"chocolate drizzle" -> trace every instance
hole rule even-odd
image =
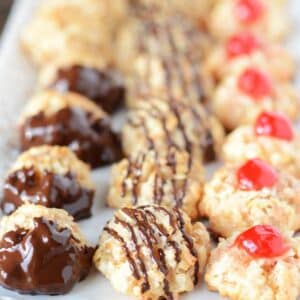
[[[152,60],[160,62],[160,69],[165,75],[165,79],[160,83],[163,90],[159,89],[159,94],[156,96],[161,96],[164,90],[166,97],[171,95],[176,99],[180,100],[181,98],[192,101],[197,101],[204,103],[207,97],[203,89],[203,82],[202,75],[200,70],[202,58],[201,48],[202,42],[202,36],[192,25],[184,21],[179,16],[172,16],[174,17],[164,18],[163,21],[153,18],[146,18],[141,25],[138,35],[138,50],[142,56],[146,56],[145,62],[146,66],[146,70],[144,74],[140,74],[137,70],[136,79],[136,83],[133,90],[138,97],[142,95],[152,94],[157,89],[151,86],[151,76],[156,76],[157,68],[152,69]]]
[[[94,193],[94,191],[81,187],[72,173],[68,173],[63,176],[47,171],[40,173],[31,167],[17,170],[10,174],[6,180],[4,187],[4,196],[1,205],[2,211],[6,214],[10,214],[25,202],[30,202],[34,204],[39,204],[47,207],[62,208],[69,212],[77,220],[91,216],[91,209]]]
[[[67,92],[69,91],[81,94],[92,100],[100,106],[106,111],[110,113],[116,110],[124,102],[125,94],[125,87],[121,75],[115,70],[110,69],[102,70],[79,65],[69,66],[58,70],[55,80],[50,86],[52,88],[62,92]]]
[[[167,184],[171,182],[172,184],[173,195],[171,196],[174,201],[173,206],[181,208],[185,197],[187,188],[189,175],[191,171],[192,164],[190,158],[187,159],[186,172],[184,178],[177,179],[177,169],[176,154],[177,152],[175,148],[170,147],[166,156],[166,161],[160,159],[163,158],[155,152],[152,153],[153,157],[146,156],[144,153],[140,153],[134,160],[129,158],[128,159],[128,163],[127,170],[121,184],[121,197],[125,197],[130,193],[132,196],[132,205],[138,205],[141,187],[143,183],[142,176],[143,169],[147,159],[154,159],[154,164],[155,172],[153,189],[152,193],[153,197],[153,204],[161,205],[163,202],[165,194],[165,189],[167,189]],[[169,167],[172,175],[164,176],[164,170],[165,167]],[[130,181],[130,186],[126,183]]]
[[[148,273],[144,259],[149,259],[141,249],[145,247],[150,251],[152,261],[164,277],[163,281],[164,287],[164,295],[160,296],[160,299],[174,300],[174,296],[170,290],[169,275],[170,270],[166,259],[165,252],[167,248],[173,249],[174,257],[177,264],[181,261],[181,248],[184,245],[179,245],[173,238],[176,232],[180,233],[185,245],[196,259],[194,277],[194,284],[197,284],[198,278],[199,266],[197,254],[194,248],[193,242],[186,232],[183,217],[179,210],[175,210],[175,216],[162,207],[154,206],[145,206],[137,208],[123,208],[120,215],[116,217],[114,222],[120,225],[128,231],[130,238],[127,242],[123,237],[108,225],[104,230],[113,237],[120,242],[126,253],[126,255],[134,277],[138,280],[142,280],[141,285],[141,292],[146,293],[151,287],[148,278]],[[157,222],[156,213],[160,213],[169,219],[169,225],[172,229],[172,233],[162,224]],[[162,240],[166,242],[160,246]],[[127,215],[125,219],[122,214]],[[129,223],[127,220],[131,220]]]
[[[93,167],[97,167],[112,163],[119,160],[122,156],[121,144],[119,138],[111,129],[109,119],[105,118],[99,119],[94,119],[92,114],[76,107],[67,107],[60,110],[55,114],[47,116],[43,111],[31,117],[26,119],[21,129],[21,141],[23,150],[36,146],[45,144],[52,145],[68,146],[79,158],[88,163]]]
[[[204,162],[208,162],[213,161],[216,157],[216,155],[213,135],[210,128],[208,117],[203,107],[199,103],[194,107],[189,103],[174,101],[171,98],[161,104],[166,108],[159,107],[157,101],[150,101],[142,105],[131,114],[129,118],[128,125],[134,128],[142,130],[149,149],[157,150],[157,152],[161,151],[161,144],[165,145],[164,148],[174,147],[178,149],[184,150],[193,155],[198,156],[202,155]],[[153,130],[148,121],[149,119],[153,119],[161,128],[163,135],[161,138],[154,137]],[[167,127],[167,117],[174,118],[176,122],[172,127]],[[181,142],[178,141],[178,136],[181,136]],[[192,126],[186,122],[192,123]]]
[[[21,228],[5,233],[0,242],[0,283],[6,288],[15,290],[21,293],[32,294],[45,294],[54,295],[67,293],[71,290],[75,283],[85,278],[88,274],[92,264],[92,257],[94,249],[84,246],[78,246],[75,238],[70,230],[66,228],[62,229],[58,229],[57,224],[44,218],[34,218],[34,228],[28,230]]]

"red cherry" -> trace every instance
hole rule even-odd
[[[265,162],[259,159],[253,159],[249,160],[237,170],[237,177],[240,190],[260,190],[266,187],[273,187],[276,183],[278,178],[277,173],[275,169]]]
[[[259,115],[259,116],[256,121],[254,129],[255,130],[255,134],[259,136],[269,136],[280,139],[289,141],[293,140],[294,136],[294,134],[291,122],[283,115],[278,113],[270,112],[264,112]]]
[[[236,4],[235,11],[235,13],[239,21],[245,24],[251,24],[259,20],[265,12],[266,8],[262,1],[260,0],[238,0]]]
[[[250,33],[246,32],[234,35],[227,41],[226,48],[227,57],[230,58],[234,58],[238,56],[250,54],[254,51],[260,49],[262,45],[261,44],[259,40],[252,34]]]
[[[290,248],[286,243],[283,236],[280,233],[275,227],[267,225],[257,225],[247,230],[239,235],[236,239],[234,244],[240,248],[244,249],[249,255],[256,259],[263,258],[274,258],[282,255],[286,253]]]
[[[273,90],[272,83],[269,77],[265,74],[258,70],[254,68],[247,68],[240,76],[237,83],[238,87],[241,91],[255,99],[259,100],[260,98],[271,95]]]

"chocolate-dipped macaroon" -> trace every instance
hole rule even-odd
[[[103,273],[110,281],[114,288],[120,292],[141,299],[164,299],[169,300],[178,299],[179,294],[193,290],[199,281],[204,270],[209,253],[210,247],[209,235],[204,225],[199,222],[192,223],[186,214],[177,208],[168,210],[162,207],[149,205],[132,208],[124,208],[117,211],[112,219],[106,225],[100,238],[99,245],[94,256],[94,263],[97,269]]]
[[[95,104],[86,98],[74,93],[66,93],[62,94],[58,92],[49,90],[38,93],[27,105],[21,118],[20,125],[21,134],[20,135],[22,149],[25,150],[35,146],[44,145],[42,144],[68,146],[82,160],[88,163],[94,168],[108,164],[119,160],[122,156],[122,152],[118,135],[112,131],[109,117]]]
[[[86,64],[81,62],[81,60],[73,60],[72,63],[68,63],[61,61],[47,65],[42,70],[40,77],[40,84],[42,88],[50,88],[59,91],[63,93],[68,92],[74,92],[83,95],[96,103],[104,110],[109,113],[111,113],[118,109],[123,104],[125,96],[125,83],[120,73],[116,69],[105,67],[99,68],[96,64],[89,62]]]
[[[90,247],[80,231],[78,225],[74,222],[72,217],[63,210],[28,204],[22,206],[9,217],[4,217],[1,222],[0,237],[0,284],[6,288],[17,291],[23,294],[44,294],[53,295],[64,294],[70,291],[77,282],[84,279],[90,271],[94,249]]]
[[[127,156],[142,151],[154,149],[159,155],[166,155],[170,147],[174,147],[186,151],[191,155],[193,159],[203,159],[204,162],[209,162],[215,160],[219,154],[220,148],[223,142],[224,134],[223,128],[220,124],[213,116],[209,115],[199,102],[189,103],[182,101],[173,101],[169,99],[149,97],[144,101],[140,101],[139,105],[129,113],[128,120],[123,127],[122,135],[122,139],[124,151]]]
[[[31,149],[21,154],[7,175],[4,186],[4,193],[1,207],[4,214],[10,214],[25,203],[39,204],[48,207],[60,208],[64,209],[77,220],[91,216],[91,210],[94,194],[94,186],[91,180],[89,166],[78,159],[73,152],[66,147],[52,146],[39,146]]]

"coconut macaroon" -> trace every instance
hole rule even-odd
[[[41,146],[32,148],[19,156],[6,177],[1,205],[2,210],[4,214],[10,214],[25,203],[30,203],[42,205],[48,207],[60,208],[64,209],[73,216],[76,220],[89,217],[91,214],[94,192],[94,186],[91,180],[90,167],[79,160],[69,148],[56,146]]]
[[[124,208],[116,212],[112,220],[106,225],[100,238],[99,245],[94,256],[95,267],[108,278],[115,289],[122,293],[144,299],[178,299],[178,294],[193,290],[204,270],[208,256],[210,245],[208,233],[203,225],[199,222],[192,224],[187,215],[178,209],[168,210],[159,206],[143,206],[135,208]]]
[[[190,58],[197,66],[201,65],[198,59],[201,59],[207,49],[207,37],[202,33],[187,19],[179,15],[165,16],[161,16],[154,13],[149,17],[133,18],[121,29],[118,35],[116,48],[117,52],[116,59],[121,69],[130,74],[140,72],[144,73],[147,63],[147,59],[153,59],[155,64],[155,58],[162,60],[165,58],[169,60],[174,56],[179,57],[179,55],[186,55],[187,59]],[[195,66],[194,70],[196,73],[197,69]],[[177,63],[175,59],[173,63]]]
[[[108,67],[100,68],[96,65],[77,62],[69,64],[62,61],[61,62],[51,63],[45,66],[40,73],[40,81],[39,85],[41,89],[47,88],[56,90],[63,93],[72,92],[85,96],[100,106],[104,110],[109,113],[111,113],[118,109],[123,104],[125,97],[125,84],[122,75],[117,70]]]
[[[289,29],[289,24],[283,1],[279,0],[272,1],[264,0],[224,0],[222,1],[215,1],[208,19],[208,26],[210,34],[216,38],[222,40],[242,30],[247,30],[253,32],[267,41],[281,41],[287,33]]]
[[[246,124],[253,123],[259,114],[263,111],[276,111],[284,114],[290,119],[294,121],[298,118],[300,109],[299,93],[290,82],[279,81],[271,77],[262,67],[256,68],[250,64],[247,66],[243,66],[236,72],[224,77],[216,89],[212,97],[212,110],[226,128],[231,130],[241,125]]]
[[[40,66],[46,64],[60,56],[68,55],[69,52],[82,53],[89,55],[97,55],[99,60],[108,61],[112,60],[112,42],[115,31],[125,17],[127,11],[125,6],[126,2],[122,0],[109,1],[87,0],[52,0],[38,7],[37,11],[31,22],[27,27],[22,37],[22,43],[25,49],[30,55],[33,61]]]
[[[165,156],[152,150],[148,152],[141,152],[123,160],[119,163],[114,165],[112,169],[111,182],[107,200],[109,206],[117,208],[156,204],[168,208],[178,207],[188,214],[191,219],[196,219],[198,216],[198,205],[202,196],[204,181],[204,170],[201,161],[193,159],[187,152],[179,150],[175,148],[170,148]]]
[[[207,283],[210,290],[219,292],[221,296],[234,300],[255,300],[259,299],[270,300],[278,299],[283,300],[296,300],[300,294],[300,239],[291,237],[287,234],[281,233],[273,227],[264,225],[258,225],[238,235],[233,236],[227,240],[221,240],[216,249],[212,251],[209,261],[205,277]]]
[[[196,102],[192,105],[183,101],[178,102],[169,100],[149,97],[146,101],[141,101],[139,105],[129,113],[128,119],[123,127],[122,136],[123,149],[127,156],[149,149],[155,149],[161,156],[168,152],[168,149],[173,146],[179,149],[187,151],[192,157],[192,159],[202,159],[205,163],[213,160],[217,157],[224,138],[224,132],[222,127],[216,119],[208,114],[200,103]]]
[[[295,73],[295,63],[290,53],[281,45],[274,43],[267,43],[263,40],[250,32],[244,31],[246,32],[240,32],[229,37],[225,42],[219,43],[214,47],[205,60],[204,67],[204,73],[214,79],[216,85],[225,77],[237,72],[246,66],[250,66],[262,69],[273,78],[279,81],[287,81],[292,79]]]
[[[17,209],[13,214],[8,217],[4,217],[1,221],[0,238],[0,252],[1,250],[0,263],[1,270],[0,279],[0,284],[6,288],[17,291],[23,294],[47,294],[51,295],[64,294],[70,291],[77,282],[85,278],[88,274],[92,265],[92,258],[94,249],[90,247],[80,231],[79,227],[68,213],[63,210],[36,205],[26,204]]]
[[[122,151],[118,136],[111,128],[110,120],[106,113],[98,106],[86,98],[74,93],[66,93],[62,94],[56,91],[46,90],[36,94],[27,105],[21,117],[20,124],[20,139],[23,151],[35,146],[39,146],[44,144],[53,145],[67,146],[82,160],[88,163],[93,167],[97,167],[117,161],[122,157]]]
[[[216,172],[211,180],[205,186],[203,199],[200,203],[199,208],[200,214],[208,218],[211,230],[218,236],[229,237],[235,232],[241,231],[256,224],[270,224],[284,231],[295,231],[300,228],[299,216],[300,214],[300,181],[284,171],[278,170],[257,158],[246,162],[245,164],[236,166],[225,166]]]
[[[150,16],[154,12],[167,16],[178,14],[182,15],[186,18],[193,21],[193,23],[201,29],[205,26],[205,21],[208,13],[211,6],[212,0],[189,0],[185,1],[177,0],[168,1],[152,0],[131,0],[132,9],[136,15],[144,15],[148,13]]]
[[[264,112],[258,117],[254,125],[241,126],[232,132],[227,138],[222,149],[222,155],[225,162],[234,164],[243,163],[249,159],[256,158],[260,158],[274,166],[278,169],[281,169],[286,171],[298,178],[300,178],[300,157],[299,155],[300,139],[295,129],[293,129],[292,125],[282,114]]]

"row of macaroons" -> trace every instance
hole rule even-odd
[[[73,219],[65,210],[30,204],[25,204],[17,209],[13,214],[1,220],[0,243],[0,282],[3,287],[17,291],[23,294],[41,294],[56,295],[68,293],[77,282],[87,277],[93,264],[110,280],[114,288],[122,293],[142,299],[178,299],[179,294],[193,290],[202,278],[204,271],[206,281],[211,289],[218,289],[221,295],[233,299],[296,299],[300,293],[299,281],[300,277],[300,240],[289,232],[281,232],[272,225],[256,225],[241,232],[237,232],[227,239],[220,240],[217,248],[211,251],[209,234],[203,224],[199,222],[192,223],[188,216],[178,208],[168,210],[162,206],[150,205],[125,208],[116,211],[114,216],[104,227],[97,248],[93,247],[88,243]]]

